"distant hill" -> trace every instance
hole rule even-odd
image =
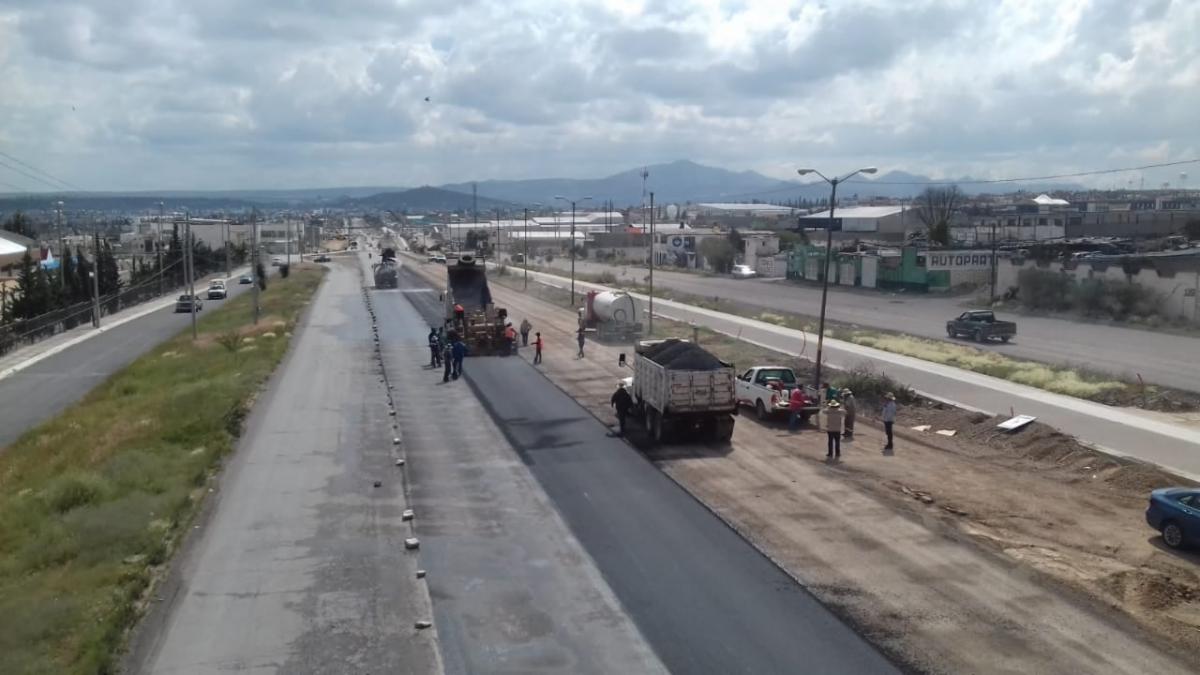
[[[788,184],[751,171],[737,172],[702,165],[685,160],[648,166],[647,190],[655,192],[656,202],[718,201],[738,194],[762,192],[787,188]],[[642,203],[642,167],[601,178],[593,179],[565,179],[491,180],[477,183],[478,194],[511,202],[525,204],[540,202],[546,205],[553,204],[556,196],[577,197],[590,196],[596,206],[610,199],[619,207]],[[440,186],[445,189],[470,193],[471,183],[457,183]]]
[[[381,193],[354,200],[349,206],[400,211],[461,211],[469,213],[472,208],[472,194],[429,186],[424,186],[408,190]],[[512,208],[515,204],[479,195],[477,205],[481,219],[490,217],[490,210],[497,208],[507,210]]]
[[[248,210],[253,207],[266,208],[318,208],[340,204],[349,200],[398,189],[394,187],[337,187],[281,190],[234,190],[188,191],[175,190],[124,192],[47,193],[0,194],[0,211],[25,210],[31,211],[52,209],[57,201],[63,201],[69,210],[105,211],[118,212],[157,211],[159,202],[163,202],[168,211],[190,210],[200,212]]]

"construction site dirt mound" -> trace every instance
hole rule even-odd
[[[724,365],[720,360],[701,347],[693,343],[676,340],[669,340],[649,348],[642,355],[670,370],[683,370],[712,371],[721,369]]]

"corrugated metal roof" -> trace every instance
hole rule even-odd
[[[861,206],[837,208],[834,213],[834,218],[881,218],[897,214],[910,209],[897,205],[887,206]],[[829,219],[829,211],[827,210],[803,216],[803,219],[807,220],[824,218]]]

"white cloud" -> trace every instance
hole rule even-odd
[[[0,147],[72,182],[94,189],[312,186],[335,184],[416,184],[503,177],[595,175],[682,157],[789,178],[796,164],[838,167],[868,164],[934,175],[1046,173],[1182,158],[1200,148],[1200,44],[1192,35],[1200,22],[1200,4],[1192,0],[1007,0],[995,3],[954,0],[883,1],[687,0],[452,2],[365,0],[335,2],[131,0],[47,3],[10,0],[0,11]],[[2,173],[3,182],[27,184],[27,179]]]

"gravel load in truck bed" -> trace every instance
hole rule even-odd
[[[676,340],[667,340],[661,343],[647,348],[642,355],[670,370],[686,370],[709,371],[718,370],[725,366],[721,361],[701,347],[693,343]]]

